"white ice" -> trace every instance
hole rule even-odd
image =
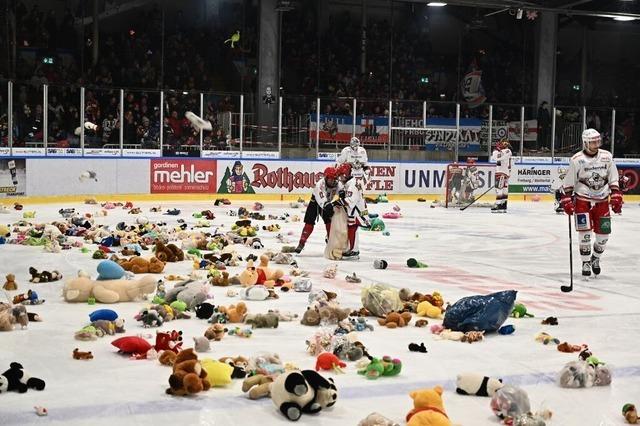
[[[314,287],[337,291],[342,306],[360,308],[360,287],[376,281],[423,292],[440,291],[452,303],[462,297],[505,289],[518,289],[518,297],[536,316],[531,319],[508,319],[517,331],[511,336],[489,335],[484,342],[471,344],[434,340],[428,329],[411,326],[393,330],[377,326],[374,332],[360,333],[360,339],[374,356],[391,355],[404,361],[401,376],[370,381],[356,374],[354,365],[347,366],[345,374],[323,373],[334,378],[340,392],[336,406],[313,416],[304,415],[298,423],[314,425],[353,425],[375,410],[402,424],[413,403],[407,394],[414,389],[444,384],[444,405],[454,425],[499,425],[489,407],[489,398],[457,395],[454,390],[456,374],[467,371],[503,378],[504,382],[521,386],[528,392],[533,409],[548,408],[554,412],[553,425],[625,425],[620,407],[628,401],[640,406],[640,377],[637,248],[640,225],[638,205],[626,204],[623,215],[613,217],[613,232],[602,261],[602,276],[585,283],[580,277],[577,239],[574,235],[574,292],[561,294],[559,287],[569,282],[568,217],[554,214],[550,203],[510,203],[508,215],[496,215],[483,208],[458,209],[430,208],[428,204],[401,202],[403,219],[385,221],[391,236],[360,231],[361,261],[340,263],[336,279],[323,279],[321,272],[331,262],[323,258],[324,227],[318,223],[303,253],[297,257],[300,267],[312,272]],[[216,388],[188,399],[165,395],[170,369],[148,360],[133,361],[117,354],[109,336],[90,343],[74,341],[73,332],[88,324],[87,314],[100,306],[64,303],[60,293],[62,282],[29,285],[28,268],[57,269],[69,278],[82,268],[94,272],[97,261],[75,249],[52,255],[38,247],[0,246],[0,277],[15,272],[20,292],[35,289],[47,303],[29,308],[44,317],[44,322],[30,324],[27,329],[0,333],[0,371],[4,371],[12,361],[20,361],[28,372],[47,381],[46,390],[0,395],[0,425],[23,425],[50,422],[67,425],[153,425],[170,423],[212,425],[284,424],[288,422],[268,399],[252,401],[243,396],[239,379],[227,388]],[[316,360],[305,353],[305,341],[316,329],[291,321],[274,330],[257,329],[249,340],[226,335],[205,357],[249,355],[265,350],[279,353],[284,362],[292,362],[302,368],[313,368]],[[614,369],[613,384],[608,387],[571,390],[558,387],[553,381],[564,364],[578,357],[535,342],[533,336],[542,331],[574,344],[587,343],[594,354]],[[234,202],[230,207],[214,207],[208,202],[163,203],[164,209],[178,206],[188,223],[195,222],[190,213],[207,208],[216,212],[215,224],[227,228],[235,219],[224,213],[250,203]],[[264,312],[273,307],[302,314],[306,307],[307,293],[287,293],[277,301],[248,302],[250,312]],[[26,205],[24,210],[36,210],[38,222],[59,219],[57,209],[71,206],[82,212],[94,212],[97,207],[71,203],[62,205]],[[163,329],[183,329],[186,346],[206,329],[206,322],[195,319],[169,322]],[[127,336],[156,331],[143,328],[131,318],[143,303],[109,305],[127,320]],[[151,202],[136,203],[150,219],[176,224],[177,217],[147,212]],[[113,224],[134,218],[119,208],[97,222]],[[192,262],[169,264],[164,273],[189,274]],[[81,362],[71,358],[74,347],[92,351],[96,359]],[[297,243],[302,223],[283,224],[293,246]],[[226,305],[239,301],[225,296],[226,288],[214,288],[215,303]],[[280,248],[274,233],[259,232],[267,248]],[[429,264],[429,268],[417,270],[404,266],[410,256]],[[263,213],[296,212],[283,205],[267,204]],[[426,343],[428,354],[408,352],[409,342]],[[355,271],[363,279],[363,284],[348,284],[343,277]],[[384,258],[389,262],[388,270],[373,270],[373,259]],[[22,211],[0,216],[1,223],[16,222],[22,215]],[[372,205],[369,210],[381,214],[392,209],[393,203]],[[554,327],[539,324],[547,316],[557,316],[561,325]],[[36,404],[48,408],[48,418],[38,418],[34,412]],[[250,251],[242,247],[242,256]]]

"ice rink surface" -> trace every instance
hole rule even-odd
[[[444,403],[452,423],[467,426],[500,424],[489,408],[489,398],[456,395],[455,375],[469,371],[502,378],[504,382],[521,386],[528,392],[533,410],[548,408],[554,412],[553,425],[625,425],[620,409],[625,402],[640,404],[640,356],[636,350],[640,335],[638,240],[640,233],[640,211],[636,203],[626,203],[623,215],[612,218],[613,232],[602,260],[602,276],[587,282],[581,280],[577,239],[574,234],[574,292],[561,294],[559,287],[569,282],[568,217],[554,214],[551,203],[510,202],[509,214],[495,215],[486,208],[453,209],[429,208],[429,203],[401,202],[402,219],[384,220],[391,235],[359,231],[361,255],[359,262],[340,262],[336,279],[323,279],[322,270],[332,262],[323,258],[324,228],[319,223],[302,254],[297,257],[300,268],[310,271],[314,287],[338,292],[341,306],[360,308],[360,287],[376,281],[425,293],[439,290],[451,304],[462,297],[513,288],[536,318],[506,320],[517,328],[513,336],[490,335],[482,342],[472,344],[434,340],[427,328],[408,327],[394,330],[375,325],[375,331],[358,334],[372,355],[401,358],[403,365],[401,376],[370,381],[356,374],[353,363],[346,368],[346,374],[322,373],[334,377],[340,394],[336,406],[313,416],[303,415],[298,424],[319,425],[353,425],[374,410],[402,424],[412,406],[409,391],[439,384],[445,386]],[[269,399],[250,401],[241,391],[241,380],[236,380],[227,388],[216,388],[188,399],[165,395],[171,369],[151,360],[133,361],[119,354],[108,336],[89,343],[74,340],[73,333],[89,323],[87,314],[101,306],[65,303],[61,296],[62,282],[29,285],[29,265],[41,270],[57,269],[67,277],[75,276],[80,268],[94,273],[98,262],[75,248],[58,254],[45,253],[41,247],[0,246],[0,278],[14,272],[21,293],[34,288],[47,303],[29,308],[44,317],[44,322],[30,324],[28,329],[0,333],[0,371],[4,371],[13,360],[22,363],[28,373],[48,382],[45,390],[0,395],[0,425],[25,425],[51,423],[70,425],[149,425],[166,424],[227,426],[288,423]],[[200,357],[247,356],[270,350],[302,368],[313,368],[316,360],[305,352],[305,340],[317,330],[294,322],[281,322],[278,329],[257,329],[249,340],[228,335]],[[594,355],[614,369],[612,386],[562,390],[554,381],[563,364],[578,358],[533,340],[541,330],[573,344],[587,343]],[[174,225],[179,217],[193,224],[192,212],[210,208],[217,216],[213,223],[228,230],[235,219],[225,212],[252,203],[234,201],[231,206],[213,207],[211,202],[163,202],[163,209],[178,207],[183,211],[180,217],[148,213],[151,202],[135,203],[149,219]],[[265,313],[270,307],[302,314],[307,306],[307,293],[286,293],[277,300],[247,302],[251,313]],[[166,323],[162,330],[182,329],[186,347],[208,327],[205,321],[194,318]],[[61,218],[56,212],[62,207],[74,207],[81,212],[95,212],[97,207],[71,203],[63,205],[25,205],[25,210],[37,210],[37,223]],[[126,319],[127,336],[156,331],[142,328],[133,318],[143,302],[108,305]],[[113,224],[135,219],[120,207],[96,222]],[[265,203],[264,214],[303,214],[305,210],[292,210],[285,205]],[[164,274],[189,274],[192,261],[166,265]],[[229,305],[240,300],[226,296],[226,288],[214,287],[215,304]],[[296,245],[302,226],[301,222],[282,224],[284,234],[291,230],[290,243]],[[92,361],[75,361],[70,354],[75,347],[94,352]],[[279,249],[274,233],[259,231],[266,248]],[[404,262],[411,256],[430,265],[425,269],[408,269]],[[0,223],[12,223],[22,218],[22,212],[0,215]],[[407,344],[424,342],[429,353],[408,352]],[[370,205],[370,211],[381,214],[390,210],[394,203]],[[381,257],[389,262],[388,270],[373,270],[372,261]],[[539,321],[548,316],[558,316],[559,326],[543,326]],[[49,417],[39,418],[33,411],[36,404],[48,408]],[[363,283],[348,284],[343,277],[356,271]],[[241,256],[253,252],[242,246]]]

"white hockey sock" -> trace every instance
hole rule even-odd
[[[579,241],[580,253],[582,261],[590,261],[591,255],[591,231],[578,231],[579,237]]]
[[[606,234],[596,234],[596,240],[593,245],[593,253],[594,257],[600,258],[605,249],[605,247],[608,241],[608,235]]]

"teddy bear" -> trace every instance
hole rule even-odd
[[[413,400],[414,408],[406,415],[407,426],[451,426],[451,423],[446,413],[442,398],[443,388],[437,385],[436,387],[417,390],[409,393]]]
[[[279,318],[277,314],[271,313],[265,314],[248,314],[245,319],[245,323],[252,326],[252,328],[278,328]]]
[[[219,271],[216,269],[211,269],[208,274],[210,277],[209,281],[212,285],[217,286],[230,286],[229,277],[229,273],[226,271]]]
[[[219,307],[220,312],[227,315],[229,323],[242,323],[247,313],[247,308],[244,302],[240,302],[236,305],[231,305],[228,307],[223,306]]]
[[[242,388],[242,392],[249,392],[249,398],[254,400],[270,396],[270,389],[273,382],[273,378],[272,377],[260,374],[256,374],[247,378],[243,381]]]
[[[192,310],[196,306],[209,298],[208,293],[208,284],[205,284],[191,280],[187,280],[176,284],[172,289],[166,292],[165,299],[167,303],[171,303],[177,300],[185,302],[187,306],[187,309]]]
[[[247,375],[248,360],[242,356],[232,357],[226,356],[228,357],[222,357],[218,359],[221,362],[227,363],[229,365],[233,368],[232,378],[245,378]]]
[[[15,275],[13,274],[7,274],[6,277],[6,281],[3,286],[3,289],[9,291],[13,291],[18,289],[17,285],[15,281]]]
[[[93,297],[97,302],[104,303],[112,303],[132,301],[143,297],[154,292],[156,285],[156,281],[154,277],[148,275],[138,280],[125,280],[127,279],[94,281],[86,277],[78,277],[67,281],[63,288],[63,293],[64,297],[67,302],[86,302]]]
[[[410,322],[412,317],[410,313],[406,312],[401,313],[394,312],[390,312],[383,318],[378,319],[378,323],[383,326],[390,328],[404,327]]]
[[[247,267],[242,271],[238,277],[239,281],[242,286],[247,287],[257,284],[259,278],[259,274],[254,264],[252,259],[247,262]]]
[[[273,269],[269,267],[269,257],[264,254],[260,256],[260,265],[256,268],[259,274],[258,284],[263,284],[268,286],[272,286],[279,280],[284,276],[284,271],[280,269]],[[264,280],[261,275],[260,270],[264,275]]]
[[[220,323],[216,323],[207,328],[203,336],[210,340],[221,341],[224,336],[224,334],[229,330]]]
[[[211,385],[207,379],[207,373],[202,367],[193,349],[189,348],[178,353],[173,366],[173,371],[169,378],[169,383],[170,387],[166,389],[166,393],[171,395],[180,396],[195,394],[210,389]]]
[[[135,274],[148,273],[162,273],[166,264],[155,257],[148,260],[138,256],[134,256],[127,260],[123,260],[117,261],[123,268],[125,271],[129,271]]]
[[[300,322],[301,324],[311,326],[316,326],[320,324],[320,320],[321,320],[319,312],[315,309],[309,307],[305,312]]]
[[[184,260],[184,252],[174,244],[169,244],[165,245],[163,242],[158,240],[156,243],[154,252],[156,257],[163,262],[178,262]]]
[[[33,389],[41,391],[45,388],[45,382],[41,379],[27,375],[24,371],[23,366],[17,362],[12,362],[9,369],[4,372],[0,377],[0,394],[11,391],[16,391],[20,393],[25,393],[29,389]]]

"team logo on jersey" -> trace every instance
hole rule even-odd
[[[594,172],[587,178],[580,178],[580,182],[586,185],[591,189],[595,191],[599,191],[605,186],[607,182],[600,174]]]
[[[577,213],[575,217],[576,223],[576,230],[579,231],[585,231],[590,230],[590,228],[589,217],[587,213]],[[585,241],[587,241],[586,238]]]

